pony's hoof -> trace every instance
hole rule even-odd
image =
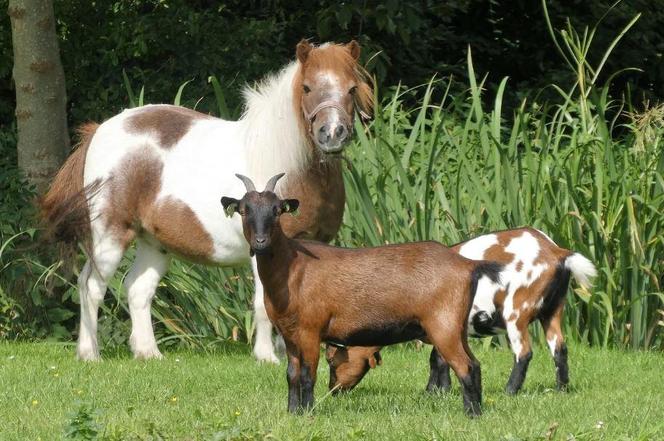
[[[139,360],[149,360],[154,359],[161,360],[165,357],[161,353],[157,348],[147,348],[149,349],[137,350],[133,351],[134,355],[134,359]]]
[[[80,345],[77,349],[77,358],[82,361],[101,361],[101,358],[98,349],[91,347],[80,347]]]
[[[272,350],[266,351],[260,351],[259,348],[254,348],[254,355],[257,361],[269,363],[274,364],[280,364],[280,360]]]

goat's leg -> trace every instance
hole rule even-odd
[[[568,361],[567,357],[568,353],[562,332],[562,319],[564,307],[563,302],[554,312],[550,318],[540,320],[546,334],[546,339],[550,349],[555,365],[556,371],[557,389],[562,391],[566,390],[569,380]]]
[[[508,321],[506,326],[511,348],[514,354],[514,363],[506,388],[506,392],[511,395],[518,393],[524,383],[529,363],[532,357],[532,353],[528,328],[528,320],[524,317],[520,317],[524,320],[517,319],[517,320]]]
[[[258,273],[257,261],[254,256],[251,260],[255,285],[254,308],[256,328],[256,338],[253,350],[254,355],[258,361],[263,361],[278,364],[279,360],[274,351],[274,346],[272,340],[272,324],[267,314],[264,304],[264,289]]]
[[[163,358],[157,346],[152,325],[151,304],[159,282],[168,269],[170,257],[166,254],[146,242],[138,240],[136,258],[125,280],[128,296],[128,301],[132,327],[130,339],[130,345],[135,358],[142,359]]]
[[[441,390],[447,392],[450,390],[451,386],[450,371],[449,373],[450,367],[437,350],[433,346],[430,357],[430,375],[426,390],[429,392],[436,392]]]
[[[438,323],[446,323],[450,321],[446,318],[437,321],[434,325],[425,327],[429,338],[438,352],[454,371],[463,389],[463,400],[465,413],[472,417],[481,415],[481,381],[480,364],[467,349],[464,323],[455,324],[451,323],[443,329]]]
[[[301,367],[299,355],[294,347],[287,342],[286,342],[288,362],[287,371],[288,395],[288,412],[295,413],[299,411],[301,404]]]
[[[314,402],[314,388],[317,376],[317,370],[320,354],[320,339],[317,334],[311,333],[301,337],[302,360],[301,361],[300,381],[302,393],[301,407],[306,410],[312,409]]]
[[[115,272],[121,260],[126,247],[108,231],[97,231],[94,227],[98,226],[93,224],[92,245],[92,253],[80,274],[78,280],[81,315],[77,348],[77,355],[79,359],[88,361],[99,360],[100,356],[97,338],[97,332],[98,310],[104,298],[109,280]]]

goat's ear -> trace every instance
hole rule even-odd
[[[239,204],[239,200],[233,198],[227,197],[226,198],[225,196],[221,198],[221,203],[224,209],[224,211],[227,217],[232,217],[234,213],[238,211]]]
[[[289,213],[294,216],[296,216],[300,213],[298,211],[299,205],[299,201],[296,199],[286,199],[281,202],[281,209],[282,213]]]

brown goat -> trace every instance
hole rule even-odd
[[[478,281],[485,278],[497,282],[501,266],[493,262],[475,261],[464,258],[437,242],[425,242],[357,249],[338,248],[317,242],[287,238],[281,229],[279,217],[284,213],[294,213],[300,202],[293,199],[281,200],[272,191],[281,174],[272,178],[264,191],[259,193],[248,178],[238,175],[248,189],[241,200],[223,197],[221,201],[227,214],[239,213],[242,217],[243,231],[252,253],[257,256],[258,272],[265,289],[265,303],[268,316],[284,337],[288,359],[288,410],[292,412],[313,406],[313,392],[322,341],[348,345],[387,345],[424,337],[433,344],[453,369],[462,384],[464,408],[470,416],[481,414],[481,383],[480,366],[467,345],[466,325]]]
[[[544,328],[556,369],[557,389],[564,390],[569,382],[568,374],[567,351],[562,332],[562,317],[567,289],[571,274],[584,289],[590,286],[589,279],[597,274],[593,264],[581,254],[558,247],[550,238],[540,231],[532,228],[521,228],[486,234],[450,247],[464,257],[475,259],[489,259],[505,265],[501,275],[501,286],[480,283],[469,318],[469,334],[478,337],[492,335],[501,330],[506,330],[515,356],[513,369],[506,387],[507,394],[516,394],[523,384],[532,352],[527,326],[538,319]],[[369,369],[380,363],[380,347],[351,347],[345,348],[328,345],[326,356],[330,369],[330,390],[350,390],[360,382]],[[450,390],[449,367],[434,347],[431,354],[431,374],[427,388]]]

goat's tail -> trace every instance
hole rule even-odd
[[[46,194],[39,202],[41,220],[44,231],[42,239],[47,242],[57,242],[71,248],[80,242],[85,245],[88,241],[90,233],[90,227],[89,198],[101,187],[98,181],[84,187],[84,170],[88,148],[99,125],[95,123],[88,123],[81,126],[78,130],[80,141],[56,175]]]
[[[564,264],[566,269],[570,270],[577,282],[586,289],[591,287],[592,285],[591,279],[597,276],[597,271],[593,263],[587,258],[580,253],[574,252],[574,253],[565,258]]]

